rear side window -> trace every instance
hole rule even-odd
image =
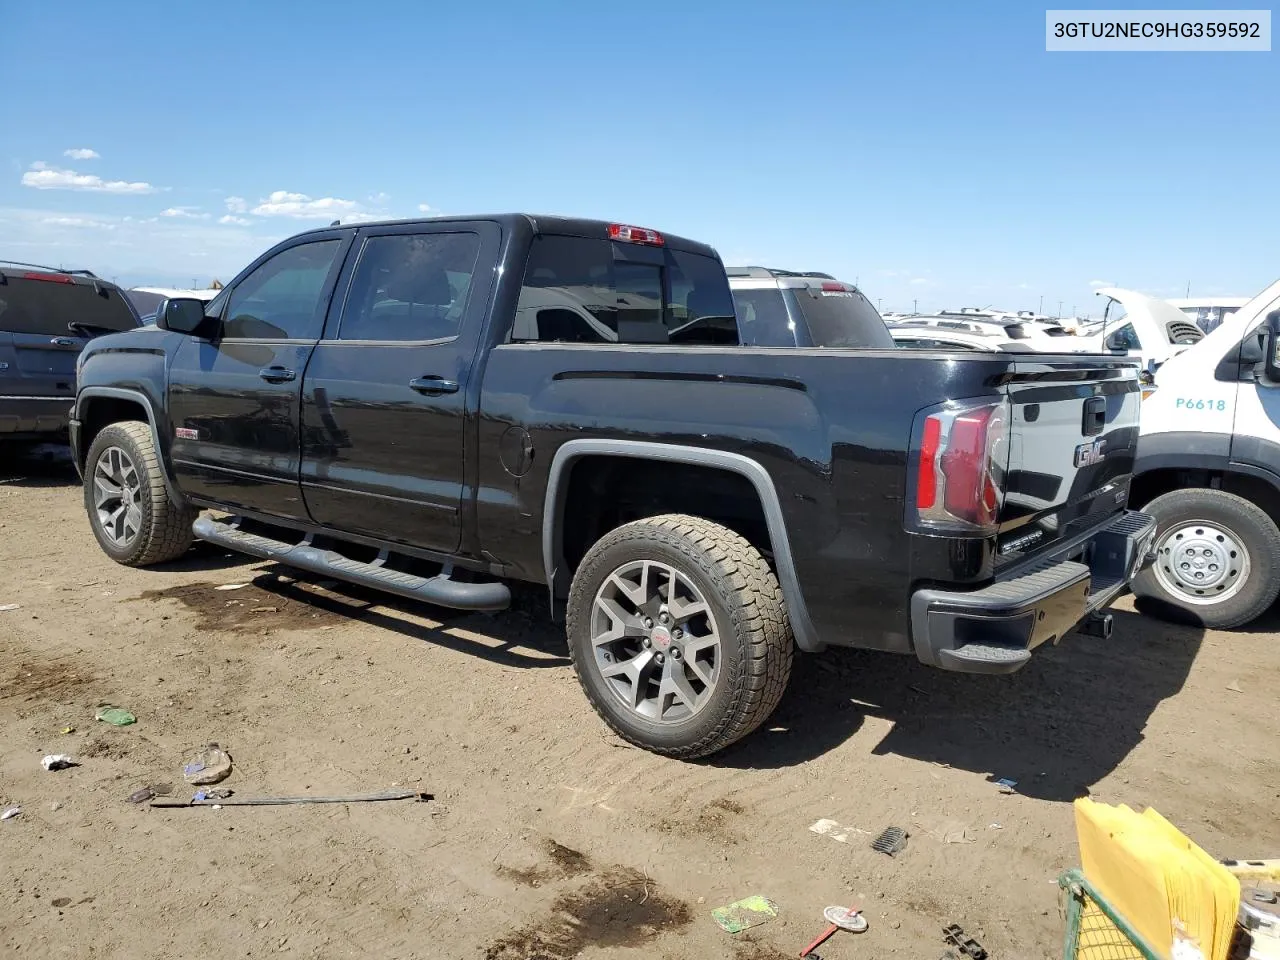
[[[470,290],[480,244],[479,236],[471,232],[375,236],[365,242],[352,281],[339,331],[341,340],[396,341],[425,341],[457,337]]]
[[[787,292],[794,294],[795,301],[807,325],[814,347],[894,349],[894,343],[880,315],[861,292],[851,288],[841,291],[826,291],[816,287],[804,287]]]
[[[770,347],[792,347],[797,345],[795,325],[788,313],[781,290],[775,287],[759,289],[738,289],[733,291],[733,299],[743,342],[748,345]]]
[[[78,324],[91,333],[106,331],[117,332],[136,328],[140,321],[124,295],[118,288],[108,285],[77,282],[70,283],[28,279],[8,275],[0,288],[0,330],[8,333],[65,336],[72,332],[71,323]]]
[[[715,258],[667,248],[647,247],[595,239],[544,235],[534,238],[510,339],[519,342],[673,344],[737,344],[738,336],[732,301],[723,269]]]

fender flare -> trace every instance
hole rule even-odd
[[[101,386],[90,386],[81,389],[77,395],[72,413],[73,421],[82,422],[82,406],[84,399],[96,397],[125,400],[137,403],[143,408],[151,431],[164,484],[170,500],[180,505],[187,502],[178,490],[171,476],[160,439],[154,408],[149,398],[140,391],[122,388]],[[81,457],[80,450],[74,450],[73,453],[78,463]],[[88,449],[84,449],[83,456],[87,458]]]
[[[563,555],[563,529],[562,522],[568,485],[564,481],[573,462],[583,457],[596,455],[633,458],[710,467],[738,474],[751,483],[760,500],[773,549],[775,567],[797,646],[805,652],[819,652],[826,647],[818,638],[803,597],[777,492],[770,475],[757,461],[738,453],[680,445],[641,441],[602,439],[579,439],[566,442],[557,450],[551,462],[542,518],[542,550],[546,581],[554,600],[567,564]]]

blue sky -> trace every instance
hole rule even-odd
[[[1103,280],[1161,295],[1253,294],[1280,275],[1277,171],[1280,141],[1280,53],[1050,54],[1044,51],[1044,6],[1026,3],[759,2],[352,2],[187,4],[66,2],[10,4],[0,34],[0,88],[5,91],[0,152],[0,257],[87,267],[127,283],[226,280],[272,241],[337,218],[525,210],[614,218],[710,241],[727,261],[829,271],[859,283],[885,310],[992,304],[1010,308],[1099,310],[1089,284]]]

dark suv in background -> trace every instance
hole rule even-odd
[[[52,439],[65,435],[75,393],[77,360],[83,347],[95,336],[135,329],[140,319],[119,287],[86,271],[73,271],[0,260],[0,441]]]

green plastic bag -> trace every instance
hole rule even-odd
[[[136,717],[129,711],[116,707],[105,706],[99,709],[95,715],[96,720],[118,727],[127,726],[136,723]]]

